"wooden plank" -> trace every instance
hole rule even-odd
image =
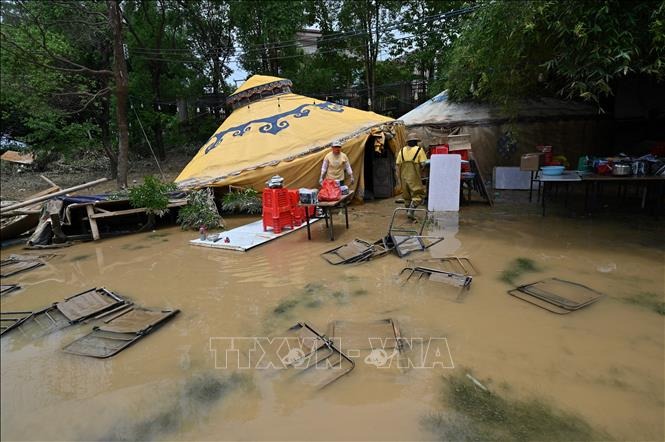
[[[54,193],[37,198],[35,198],[19,203],[6,207],[2,207],[1,210],[2,212],[6,212],[10,211],[35,204],[46,200],[72,192],[88,188],[102,183],[108,181],[108,178],[102,178],[97,180],[86,183],[76,186],[61,190]]]
[[[131,214],[144,213],[146,210],[146,208],[139,208],[122,210],[111,212],[107,211],[103,213],[91,213],[92,209],[92,205],[85,206],[88,211],[88,215],[90,219],[95,219],[127,215]]]
[[[134,209],[129,209],[110,212],[111,211],[104,211],[104,213],[94,213],[88,216],[92,219],[96,219],[119,216],[142,213],[146,212],[146,208],[136,208]],[[187,200],[174,200],[166,207],[170,208],[183,206],[187,204]],[[103,210],[98,207],[95,207],[99,210]]]
[[[47,176],[41,175],[40,176],[40,177],[53,187],[57,187],[59,191],[60,189],[60,187],[55,183],[51,180],[46,177]]]
[[[86,209],[88,216],[92,234],[93,238],[93,240],[99,240],[100,236],[98,228],[97,223],[94,217],[94,210],[92,205],[88,205],[87,204]]]

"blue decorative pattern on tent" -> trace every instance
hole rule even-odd
[[[261,133],[268,133],[274,135],[290,126],[289,122],[284,118],[291,116],[295,118],[302,118],[307,117],[310,113],[310,107],[314,107],[326,111],[335,112],[339,113],[345,111],[343,106],[328,102],[324,102],[319,104],[305,104],[297,107],[289,111],[260,119],[252,120],[248,122],[219,132],[215,134],[208,140],[207,144],[214,140],[205,150],[205,154],[207,154],[221,144],[226,134],[231,133],[233,137],[241,136],[250,131],[253,124],[261,124],[258,130]]]

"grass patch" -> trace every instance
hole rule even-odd
[[[540,267],[533,260],[529,258],[519,257],[511,262],[508,268],[505,269],[501,274],[499,278],[500,280],[509,284],[514,285],[515,280],[521,276],[526,273],[537,272],[541,271]]]
[[[458,427],[467,429],[454,439],[461,440],[515,440],[520,441],[543,440],[556,441],[606,439],[606,436],[597,433],[588,423],[578,416],[558,409],[538,398],[522,399],[505,398],[497,394],[481,390],[463,375],[460,374],[446,378],[441,400],[453,411],[452,413],[432,415],[425,418],[423,423],[427,429],[443,439],[447,438],[451,429]]]
[[[287,299],[282,301],[274,308],[273,313],[280,315],[284,314],[290,311],[294,308],[300,303],[297,299]]]
[[[352,293],[353,296],[365,296],[369,294],[368,290],[364,289],[355,289]]]
[[[316,298],[312,299],[311,299],[305,302],[305,307],[310,308],[316,308],[320,307],[323,303],[320,299]]]
[[[640,306],[646,308],[655,312],[661,315],[665,315],[665,302],[663,301],[663,297],[658,295],[654,293],[646,292],[642,292],[624,299],[624,302],[631,304]]]
[[[131,418],[125,419],[121,422],[116,423],[110,433],[100,440],[134,441],[139,440],[153,440],[163,435],[176,431],[185,423],[199,418],[212,406],[221,401],[229,394],[239,388],[246,389],[249,385],[250,379],[246,376],[235,374],[224,377],[219,377],[213,374],[206,373],[197,375],[187,380],[181,388],[171,400],[163,403],[160,411],[144,419],[132,422]]]
[[[317,293],[325,289],[324,285],[317,283],[309,283],[304,286],[302,293],[305,295],[312,295]]]
[[[165,237],[170,235],[168,233],[158,232],[154,232],[156,233],[151,233],[147,235],[147,238],[152,239],[157,239]]]
[[[125,250],[134,251],[143,249],[148,248],[148,246],[137,244],[125,244],[121,246],[121,249]]]

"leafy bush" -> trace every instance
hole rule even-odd
[[[210,228],[224,227],[222,218],[219,214],[216,207],[210,190],[203,189],[191,192],[188,196],[188,204],[180,209],[177,220],[183,230],[190,229],[196,229],[203,225]]]
[[[262,202],[260,194],[256,191],[252,189],[244,189],[242,190],[230,192],[223,197],[222,206],[222,211],[225,213],[253,214],[258,214],[262,213]]]
[[[142,185],[136,186],[129,189],[129,201],[131,206],[135,208],[146,208],[147,215],[156,215],[161,217],[168,213],[168,206],[169,200],[168,193],[176,190],[177,186],[173,183],[164,183],[155,177],[150,175],[145,177]]]

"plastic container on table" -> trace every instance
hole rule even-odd
[[[562,175],[565,168],[564,166],[543,166],[541,169],[544,176],[557,176]]]

